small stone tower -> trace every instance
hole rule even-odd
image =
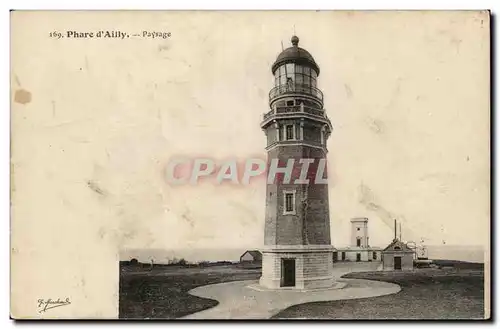
[[[332,130],[332,126],[323,108],[323,94],[318,88],[319,67],[309,52],[298,46],[299,38],[294,35],[291,40],[292,46],[282,51],[272,66],[274,85],[269,94],[270,111],[265,114],[261,126],[267,137],[268,168],[272,167],[274,161],[279,164],[279,168],[294,166],[294,174],[288,182],[286,177],[267,183],[265,230],[262,269],[261,286],[273,289],[285,288],[305,289],[329,287],[333,285],[333,248],[331,244],[328,191],[326,166],[327,140]],[[296,179],[303,164],[301,159],[313,160],[307,173],[308,182]],[[316,175],[322,175],[322,182],[318,183]],[[321,171],[322,163],[325,170]]]
[[[368,226],[368,218],[352,218],[351,221],[351,246],[356,247],[365,248],[369,247]]]

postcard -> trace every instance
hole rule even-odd
[[[15,319],[251,319],[398,319],[489,319],[491,278],[490,131],[490,12],[482,11],[13,11],[11,17],[11,317]]]

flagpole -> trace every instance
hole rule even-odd
[[[287,69],[287,65],[285,62],[284,66],[285,70],[285,91],[289,91],[288,88],[288,78]],[[282,48],[282,52],[284,50],[283,41],[281,41]]]

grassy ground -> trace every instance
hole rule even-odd
[[[396,283],[402,287],[401,292],[393,295],[353,300],[309,303],[293,306],[280,312],[272,318],[350,319],[464,319],[483,318],[484,306],[484,280],[482,264],[468,265],[466,263],[454,264],[445,261],[440,265],[454,267],[446,269],[421,269],[414,272],[369,272],[349,273],[343,277],[377,280]],[[216,266],[204,269],[196,268],[174,268],[132,269],[122,266],[120,273],[119,318],[152,319],[168,319],[177,318],[216,306],[218,301],[189,295],[188,291],[198,286],[233,281],[258,279],[261,275],[258,270],[236,268],[231,266]]]
[[[273,318],[341,319],[482,319],[484,315],[484,279],[482,269],[438,270],[427,269],[413,272],[369,272],[351,273],[344,276],[346,278],[354,278],[376,280],[396,283],[400,285],[402,289],[398,294],[370,298],[351,300],[309,303],[293,306],[278,313]]]
[[[216,306],[218,302],[214,300],[202,298],[190,295],[186,292],[196,287],[204,285],[233,281],[259,279],[260,272],[253,270],[229,269],[225,267],[199,270],[191,269],[160,269],[131,271],[122,266],[120,273],[119,298],[119,318],[138,319],[168,319],[177,318]]]

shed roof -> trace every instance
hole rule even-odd
[[[414,250],[410,249],[406,244],[398,239],[394,239],[383,251],[384,252],[390,252],[394,251],[410,253],[414,253]]]
[[[244,256],[245,254],[249,253],[254,259],[255,260],[262,260],[262,255],[260,251],[256,250],[246,250],[240,257],[240,258]]]

